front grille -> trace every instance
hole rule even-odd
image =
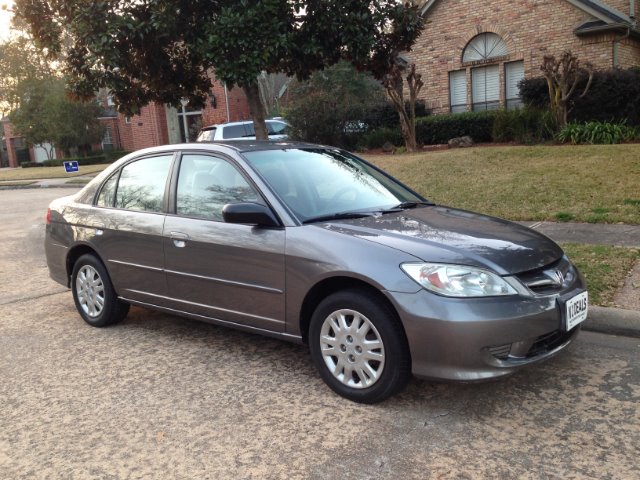
[[[502,360],[507,359],[510,353],[511,348],[512,344],[504,344],[506,345],[494,346],[488,348],[489,352],[496,358]]]
[[[534,293],[540,295],[550,295],[561,291],[567,288],[575,281],[577,274],[575,269],[566,257],[563,256],[560,260],[541,268],[523,273],[517,275],[521,282],[530,290]]]
[[[487,347],[484,349],[495,358],[502,361],[509,361],[511,360],[520,361],[537,357],[557,348],[566,342],[574,334],[573,330],[569,332],[565,332],[561,330],[557,330],[543,334],[535,338],[513,343]]]
[[[565,332],[560,330],[556,330],[537,337],[536,339],[529,349],[526,355],[527,358],[534,357],[538,355],[543,354],[563,344],[572,334],[572,332]]]

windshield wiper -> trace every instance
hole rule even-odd
[[[349,212],[341,212],[314,217],[308,219],[302,222],[303,224],[307,224],[326,221],[345,219],[353,219],[373,216],[375,214],[372,212],[364,212],[353,211]]]
[[[400,211],[408,209],[413,209],[419,206],[434,206],[435,203],[427,201],[406,201],[387,209],[381,211],[381,213],[391,213]]]

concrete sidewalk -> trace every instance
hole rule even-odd
[[[81,188],[98,174],[91,174],[74,176],[72,177],[67,177],[47,179],[35,179],[13,180],[4,180],[0,181],[0,190],[9,189],[22,189],[45,188]]]

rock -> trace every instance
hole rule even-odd
[[[394,145],[389,142],[385,142],[382,147],[382,151],[386,153],[392,153],[395,149]]]
[[[465,136],[461,137],[455,138],[448,140],[448,144],[450,148],[466,148],[474,146],[474,142],[472,138],[469,136]]]

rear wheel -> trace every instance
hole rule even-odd
[[[118,299],[104,265],[94,255],[86,254],[78,258],[74,265],[71,284],[75,305],[82,318],[89,324],[96,327],[103,327],[117,323],[126,317],[130,305]]]
[[[391,396],[405,387],[410,376],[410,358],[407,344],[403,329],[395,314],[385,302],[375,295],[363,290],[347,290],[330,295],[319,304],[312,317],[309,332],[309,342],[312,358],[324,381],[338,394],[356,402],[365,403],[377,403]]]

